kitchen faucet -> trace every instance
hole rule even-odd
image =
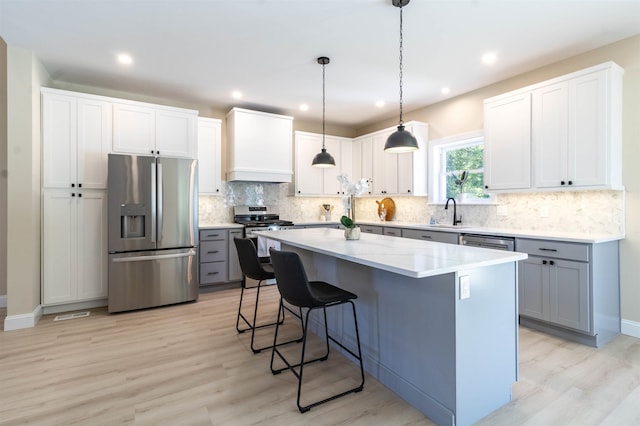
[[[461,216],[459,217],[461,218],[457,218],[457,212],[456,203],[455,199],[450,197],[446,201],[446,203],[444,209],[446,210],[448,209],[449,201],[453,201],[453,226],[455,226],[462,223]]]

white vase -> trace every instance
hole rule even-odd
[[[360,239],[360,226],[356,226],[352,228],[345,228],[345,232],[344,233],[345,239],[350,240],[356,240]]]

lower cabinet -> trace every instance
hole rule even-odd
[[[360,225],[361,232],[382,235],[383,233],[383,228],[382,226],[372,225]]]
[[[529,258],[519,263],[519,311],[521,324],[594,346],[600,346],[620,332],[619,271],[618,243],[587,244],[542,240],[516,239],[516,251],[528,253]]]
[[[200,287],[237,281],[241,281],[242,277],[237,254],[233,238],[242,236],[242,229],[208,228],[201,228],[199,232],[200,245],[199,249],[200,277]]]
[[[107,253],[106,190],[84,190],[73,192],[66,190],[44,190],[43,195],[42,264],[42,304],[46,306],[102,299],[107,298]]]

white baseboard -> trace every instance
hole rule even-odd
[[[7,296],[5,295],[0,295],[0,308],[6,308],[7,306]]]
[[[623,319],[621,322],[621,333],[630,336],[637,338],[640,338],[640,322],[637,322]]]
[[[40,305],[34,309],[32,313],[7,316],[4,321],[4,331],[8,331],[34,327],[42,316],[42,309]]]
[[[70,303],[59,305],[51,305],[42,307],[42,311],[44,315],[55,314],[65,312],[69,312],[77,310],[82,310],[94,308],[99,307],[107,306],[108,302],[107,299],[98,299],[96,300]]]

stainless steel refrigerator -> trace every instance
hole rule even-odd
[[[197,206],[197,160],[149,156],[109,154],[108,165],[108,312],[117,312],[166,305],[198,299],[198,274],[197,255],[198,239]]]

